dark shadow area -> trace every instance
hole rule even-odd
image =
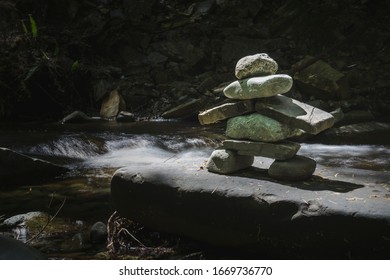
[[[237,172],[231,175],[232,176],[249,178],[268,181],[299,189],[311,191],[331,191],[341,193],[346,193],[364,187],[363,185],[342,181],[331,180],[315,175],[310,178],[303,181],[292,182],[276,180],[272,178],[268,175],[267,169],[264,169],[253,166],[245,170]]]

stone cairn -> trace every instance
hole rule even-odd
[[[250,167],[254,161],[254,156],[266,157],[275,159],[268,169],[269,177],[280,180],[303,180],[308,178],[315,172],[316,162],[312,159],[296,155],[300,148],[300,144],[285,140],[291,137],[301,135],[303,131],[310,134],[316,134],[333,126],[334,118],[331,114],[309,105],[283,95],[291,89],[293,81],[290,76],[283,74],[275,74],[278,69],[277,63],[265,53],[261,53],[242,58],[236,63],[235,74],[238,80],[231,83],[224,90],[224,95],[230,99],[227,103],[199,113],[198,118],[202,125],[214,123],[227,119],[226,134],[230,139],[223,142],[221,147],[215,150],[210,157],[206,166],[209,171],[221,174],[227,174]]]

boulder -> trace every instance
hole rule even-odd
[[[235,139],[247,139],[255,141],[266,142],[275,142],[286,139],[295,135],[299,135],[299,131],[285,124],[283,124],[278,121],[258,113],[254,113],[249,115],[235,117],[230,119],[227,121],[226,136]]]
[[[239,79],[243,79],[256,76],[261,76],[272,75],[276,73],[278,69],[278,64],[270,57],[265,53],[261,53],[253,55],[247,56],[240,59],[237,63],[235,69],[235,76]]]
[[[91,229],[90,230],[90,239],[92,243],[103,243],[107,241],[108,231],[107,232],[107,227],[103,222],[99,221],[92,225]]]
[[[229,140],[225,140],[222,144],[222,148],[236,151],[240,155],[248,155],[265,157],[282,160],[288,159],[293,157],[297,153],[300,148],[300,144],[292,142],[286,141],[279,142],[275,143],[270,143],[249,141]]]
[[[255,107],[257,112],[277,120],[283,123],[298,129],[301,129],[311,134],[317,134],[333,126],[334,122],[334,117],[329,113],[300,101],[281,95],[259,99],[256,103]]]
[[[0,234],[0,260],[42,260],[47,259],[42,253],[32,247],[27,245],[22,242],[10,237],[5,236]]]
[[[222,174],[227,174],[231,173],[250,167],[254,161],[254,157],[249,155],[239,155],[236,151],[220,149],[216,149],[218,150],[214,150],[206,164],[206,168],[211,172]]]
[[[226,87],[223,92],[226,97],[234,99],[252,99],[257,98],[268,97],[273,96],[279,94],[283,94],[287,92],[291,89],[293,82],[292,78],[290,76],[283,74],[276,74],[278,75],[273,75],[261,77],[255,77],[237,81],[233,82]]]
[[[301,181],[310,178],[314,172],[316,168],[316,161],[312,159],[306,157],[300,156],[296,156],[292,158],[287,160],[275,160],[271,165],[268,170],[269,176],[273,178],[278,180],[293,181]]]
[[[101,106],[100,115],[103,118],[109,120],[113,119],[117,116],[120,111],[122,111],[126,110],[126,105],[124,100],[117,90],[113,90],[109,95],[109,96],[104,99]]]
[[[318,60],[302,70],[298,72],[294,75],[294,79],[297,85],[302,92],[310,96],[314,96],[323,99],[328,100],[332,99],[336,97],[340,97],[340,99],[344,99],[348,97],[349,92],[346,82],[345,75],[332,67],[327,63],[321,60]],[[304,64],[308,60],[313,58],[307,57],[297,64]]]
[[[247,250],[262,258],[299,259],[388,259],[390,248],[390,214],[387,191],[382,184],[390,181],[390,174],[378,171],[322,166],[317,166],[315,174],[308,180],[297,182],[280,181],[270,178],[261,162],[256,160],[253,166],[228,176],[207,172],[203,166],[204,158],[195,159],[186,159],[178,157],[178,161],[152,165],[126,167],[116,171],[111,182],[111,199],[113,207],[122,216],[138,222],[155,230],[184,236],[229,249]]]
[[[0,188],[18,185],[39,183],[56,177],[69,171],[67,168],[51,163],[47,161],[34,158],[18,153],[9,149],[0,147],[0,173],[1,183]]]
[[[201,125],[214,123],[223,120],[248,113],[254,112],[254,104],[253,100],[244,100],[246,101],[241,101],[228,103],[218,106],[202,112],[198,114],[198,119]]]

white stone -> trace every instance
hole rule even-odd
[[[235,69],[235,74],[238,79],[243,79],[251,77],[258,76],[272,75],[276,73],[278,69],[277,63],[270,57],[265,53],[261,53],[252,55],[241,58],[237,63]]]

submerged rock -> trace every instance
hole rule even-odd
[[[235,76],[239,79],[243,79],[256,76],[261,76],[272,75],[276,73],[278,69],[278,66],[275,60],[274,60],[265,53],[262,53],[243,57],[237,63],[235,69]]]
[[[274,96],[278,94],[283,94],[287,92],[291,89],[293,82],[292,78],[290,76],[283,74],[277,74],[279,75],[274,75],[259,77],[250,78],[233,82],[226,87],[223,92],[226,97],[234,99],[250,99],[266,97]]]
[[[5,236],[0,234],[0,260],[43,260],[47,258],[40,252],[32,247],[29,246],[20,241],[16,240],[13,238]]]
[[[226,134],[229,137],[235,139],[247,139],[255,141],[266,142],[275,142],[286,139],[295,135],[298,135],[299,131],[289,126],[278,121],[260,114],[255,113],[253,114],[244,116],[240,116],[229,119],[227,123]]]

